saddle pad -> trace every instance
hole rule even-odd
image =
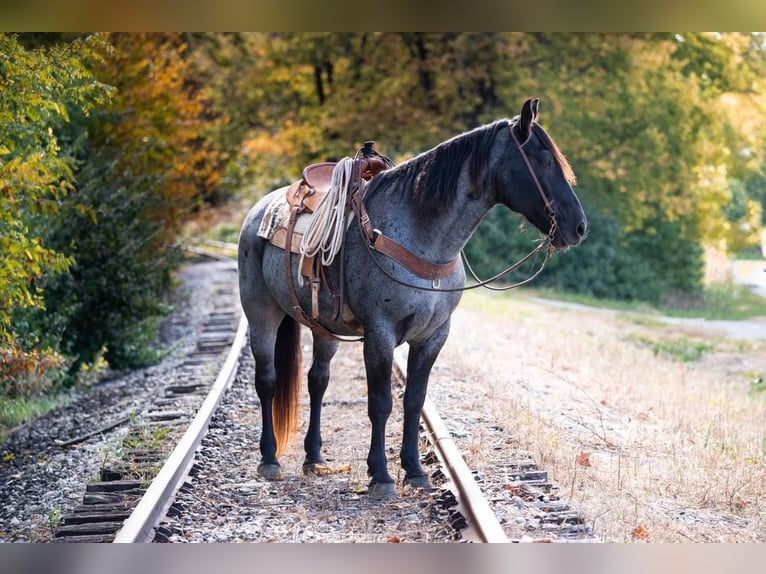
[[[257,235],[265,239],[270,240],[276,230],[280,228],[286,228],[288,222],[290,211],[290,207],[287,201],[284,193],[277,193],[275,198],[269,204],[266,209],[258,230]]]
[[[287,228],[291,207],[287,201],[285,194],[278,194],[267,207],[257,233],[259,237],[266,239],[273,245],[282,249],[286,249],[288,245]],[[297,219],[289,247],[293,253],[299,254],[302,237],[308,227],[311,217],[311,213],[302,213]],[[302,267],[302,274],[307,277],[312,277],[313,258],[305,258]]]
[[[291,208],[284,194],[278,194],[267,207],[257,233],[258,236],[270,241],[278,229],[287,229]],[[296,234],[302,235],[308,227],[312,213],[304,212],[298,216],[294,230]]]

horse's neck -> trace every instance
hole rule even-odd
[[[466,174],[462,174],[458,189],[447,209],[435,210],[431,216],[423,218],[416,216],[412,194],[391,189],[376,193],[370,204],[370,217],[373,225],[392,238],[422,253],[432,261],[448,261],[458,256],[461,250],[468,241],[478,225],[493,205],[483,197],[470,199],[468,192],[469,185]]]

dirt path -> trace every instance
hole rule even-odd
[[[652,318],[665,323],[683,328],[699,329],[727,337],[748,340],[766,340],[766,317],[755,318],[747,321],[719,320],[712,320],[701,318],[684,318],[664,316],[652,316]],[[535,298],[535,302],[555,307],[581,311],[594,314],[600,313],[614,315],[632,316],[640,319],[640,314],[617,311],[610,309],[600,308],[569,302],[555,300]]]

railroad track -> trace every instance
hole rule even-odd
[[[203,386],[198,379],[185,388],[177,386],[165,390],[157,408],[146,413],[149,424],[156,425],[169,421],[174,425],[182,424],[185,429],[169,455],[150,449],[139,449],[126,453],[130,460],[128,466],[163,464],[151,481],[135,478],[125,479],[121,471],[102,470],[100,480],[89,484],[83,502],[56,532],[53,540],[65,542],[112,542],[121,543],[176,541],[178,526],[172,524],[193,502],[194,478],[208,462],[201,460],[200,451],[218,409],[249,352],[244,349],[247,336],[246,322],[239,312],[229,308],[211,318],[198,342],[199,355],[189,362],[205,361],[213,354],[226,355],[216,376],[207,375],[212,383],[191,421],[177,411],[178,397],[198,392]],[[430,505],[428,520],[443,521],[446,526],[439,531],[446,537],[464,541],[502,543],[520,540],[510,539],[480,486],[481,478],[469,469],[449,431],[431,402],[427,399],[422,418],[422,435],[429,445],[426,455],[438,490],[432,495],[405,496],[395,510],[401,516],[402,506],[411,505],[418,512]],[[594,540],[581,517],[558,499],[546,473],[529,460],[506,462],[504,472],[510,473],[515,501],[525,500],[548,525],[557,525],[558,536],[538,535],[537,541]],[[359,501],[361,489],[348,487],[348,480],[332,494],[337,498]],[[395,370],[402,386],[406,360],[406,350],[400,347],[395,356]],[[230,244],[215,243],[213,254],[207,254],[205,248],[195,247],[195,253],[222,259],[221,251],[232,248]],[[246,488],[265,488],[262,484],[237,484],[238,492]],[[348,403],[364,410],[364,400],[350,399]],[[312,484],[300,483],[307,497],[311,495]],[[356,434],[360,447],[366,447],[365,436]],[[244,504],[258,504],[246,495]],[[399,541],[396,535],[388,534],[388,541]],[[177,501],[186,497],[192,501],[185,504]],[[256,435],[254,430],[250,440],[254,445]],[[333,425],[333,421],[325,420],[323,425]],[[283,505],[287,503],[273,501],[269,504]],[[365,506],[367,511],[375,513],[371,506]]]
[[[245,325],[237,304],[234,286],[236,281],[235,268],[230,265],[214,281],[211,295],[216,301],[199,323],[192,345],[177,362],[173,376],[164,383],[157,381],[158,388],[150,402],[142,411],[120,419],[117,425],[127,424],[129,430],[114,450],[120,454],[104,461],[98,479],[88,483],[80,505],[63,518],[63,524],[54,531],[53,542],[112,542],[116,532],[136,523],[137,517],[145,516],[148,506],[152,506],[150,518],[158,520],[164,509],[162,505],[173,496],[188,468],[186,457],[193,456],[195,443],[205,431],[204,413],[211,416],[215,409],[215,401],[228,383],[223,378],[237,358],[245,337]],[[60,448],[69,448],[110,431],[112,424],[59,443]],[[176,445],[169,456],[170,446],[175,440]],[[162,493],[156,492],[160,485],[165,485]]]

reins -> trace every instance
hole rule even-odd
[[[425,291],[438,292],[455,292],[471,290],[481,287],[496,291],[506,291],[527,284],[537,277],[545,267],[554,249],[552,242],[557,226],[554,210],[537,177],[525,152],[523,146],[529,141],[529,137],[521,144],[513,131],[513,126],[509,121],[509,131],[543,201],[551,222],[550,230],[546,238],[524,257],[501,272],[486,280],[479,279],[470,264],[464,250],[461,250],[461,257],[470,274],[477,283],[472,285],[454,288],[440,288],[441,277],[432,279],[432,286],[428,287],[407,282],[394,276],[380,263],[375,255],[377,239],[384,237],[379,230],[373,228],[373,236],[369,232],[369,219],[357,194],[357,202],[351,201],[355,211],[360,210],[357,214],[360,221],[360,229],[365,239],[364,243],[371,258],[381,272],[397,284]],[[537,255],[545,249],[545,256],[538,270],[529,277],[516,283],[501,287],[495,287],[490,284],[506,276]],[[443,265],[444,269],[448,266],[454,267],[456,260],[451,263]],[[366,228],[362,218],[368,222]]]

